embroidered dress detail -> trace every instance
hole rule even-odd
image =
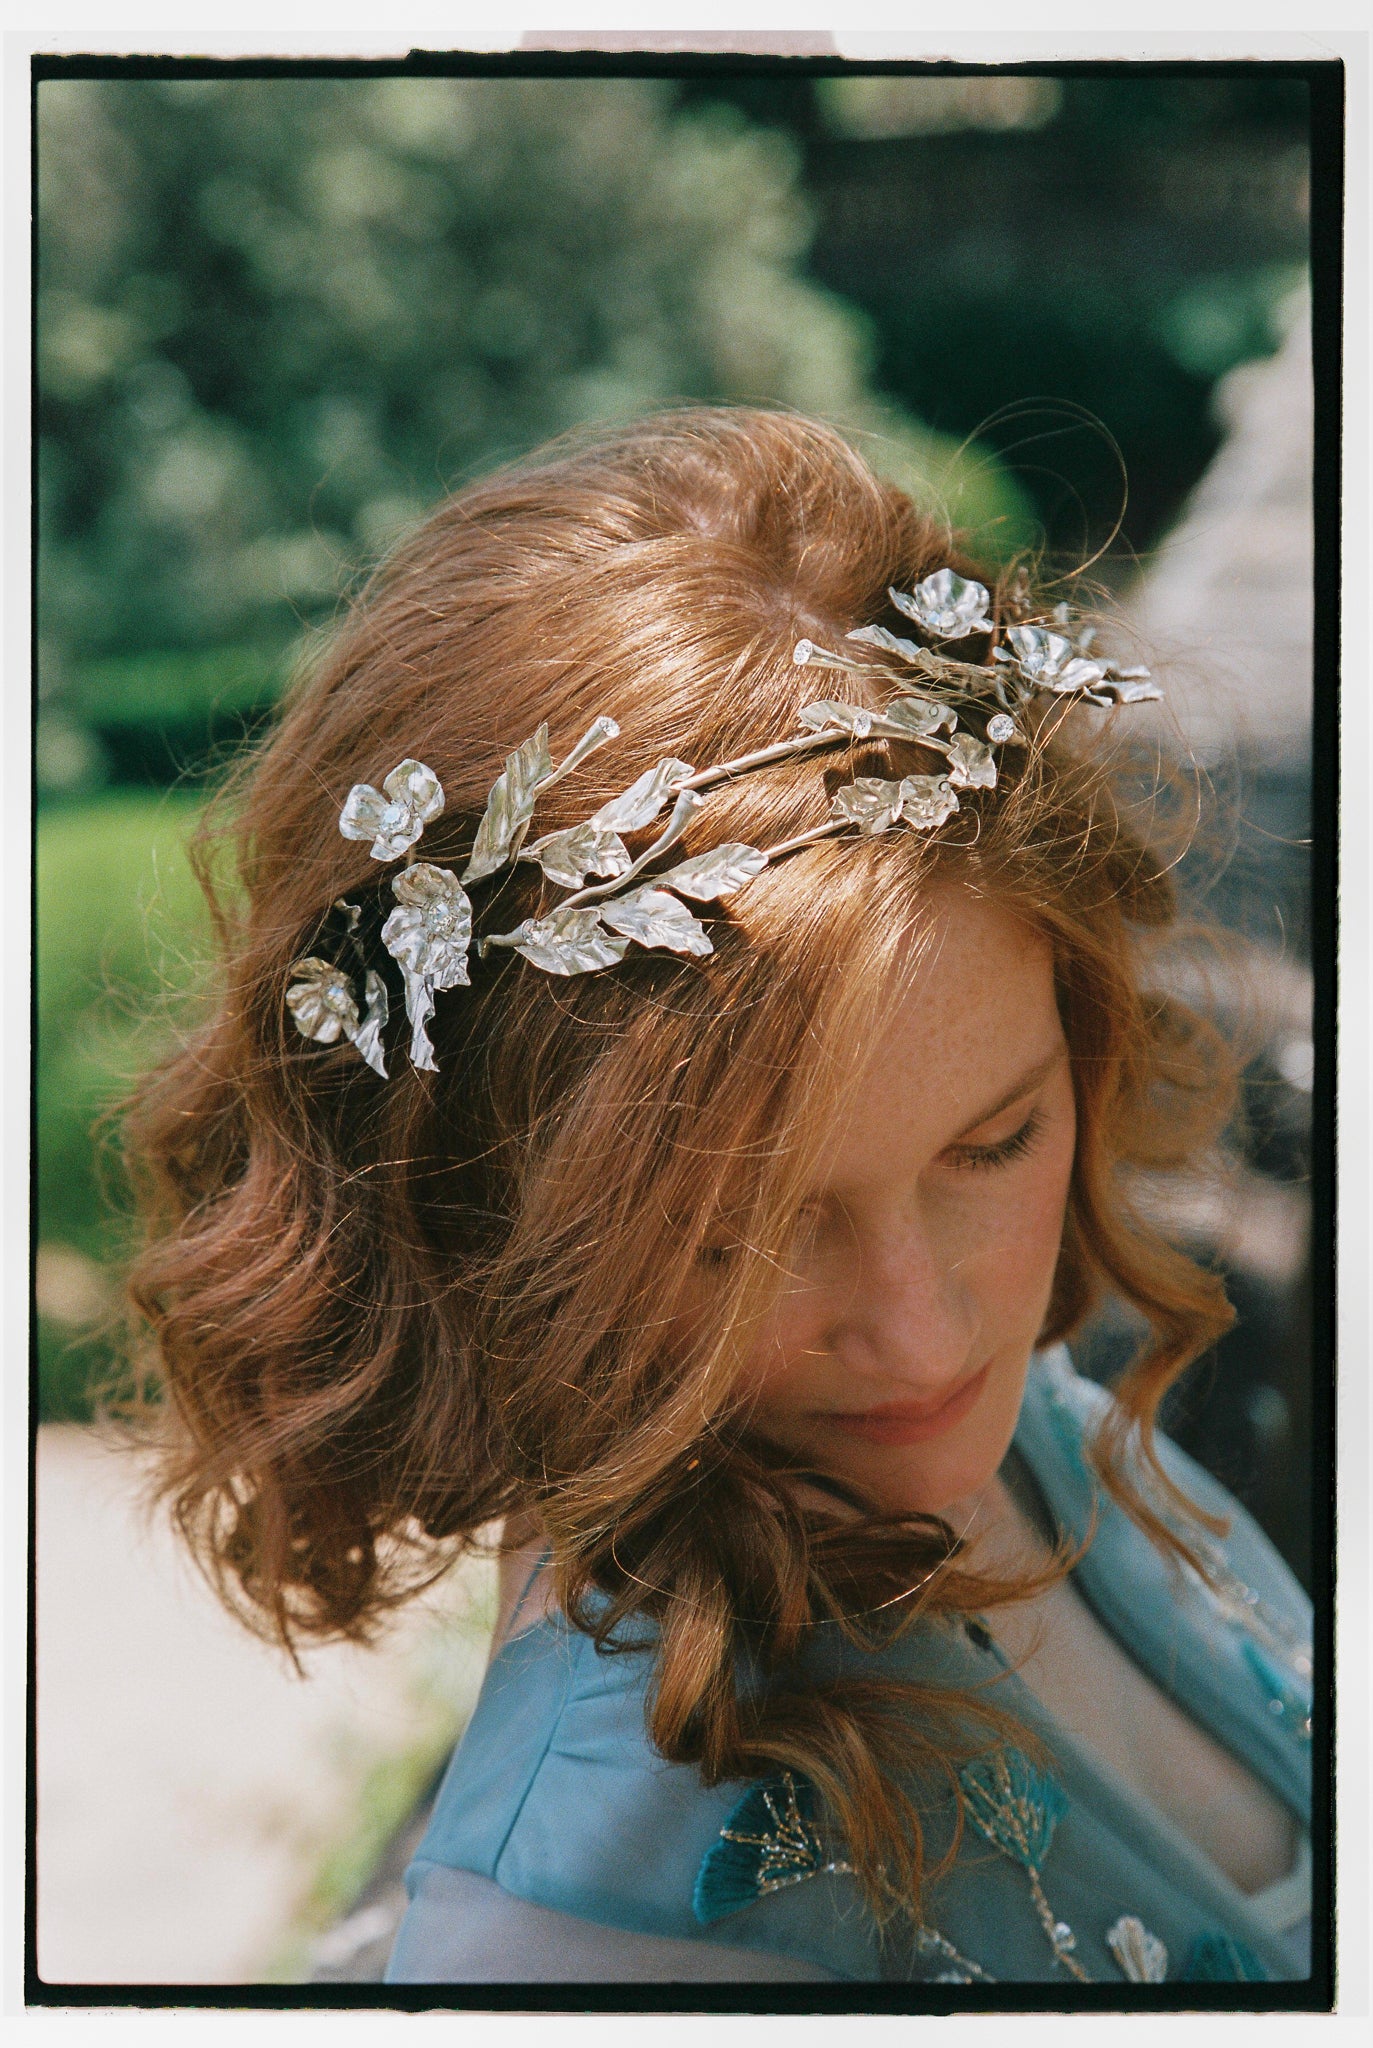
[[[786,1771],[751,1788],[736,1805],[702,1862],[694,1887],[693,1908],[697,1919],[707,1924],[745,1907],[766,1896],[821,1875],[854,1875],[850,1863],[828,1856],[814,1820],[814,1790],[802,1776]],[[931,1925],[918,1922],[914,1928],[914,1950],[923,1963],[942,1966],[927,1981],[950,1983],[994,1982],[994,1978]]]
[[[1142,1459],[1134,1463],[1132,1476],[1143,1498],[1166,1525],[1183,1537],[1207,1568],[1205,1577],[1183,1559],[1180,1566],[1194,1598],[1243,1639],[1239,1647],[1251,1671],[1269,1691],[1271,1710],[1298,1742],[1311,1740],[1313,1655],[1310,1640],[1233,1571],[1223,1546],[1199,1523],[1184,1514]],[[1084,1452],[1084,1440],[1097,1424],[1100,1389],[1077,1373],[1064,1354],[1046,1356],[1041,1370],[1048,1399],[1048,1415],[1055,1439],[1076,1472],[1090,1482],[1097,1511],[1106,1506],[1101,1490]]]
[[[1105,1937],[1106,1943],[1126,1979],[1136,1983],[1163,1983],[1166,1979],[1169,1958],[1166,1945],[1146,1928],[1135,1915],[1122,1915],[1108,1930]]]
[[[1055,1779],[1037,1769],[1017,1750],[1009,1749],[965,1766],[958,1776],[966,1798],[968,1817],[990,1843],[1026,1870],[1037,1914],[1056,1961],[1081,1982],[1091,1981],[1073,1953],[1078,1943],[1070,1925],[1054,1916],[1041,1885],[1041,1869],[1051,1846],[1056,1825],[1067,1809],[1067,1799]]]
[[[1183,1982],[1267,1982],[1269,1978],[1262,1962],[1247,1945],[1220,1931],[1208,1931],[1194,1939],[1183,1974]]]
[[[947,1984],[990,1983],[997,1981],[990,1973],[961,1953],[943,1935],[927,1924],[918,1924],[914,1931],[916,1953],[923,1961],[939,1961],[945,1966],[925,1981]]]
[[[1308,1718],[1311,1710],[1313,1664],[1311,1643],[1229,1569],[1222,1551],[1213,1544],[1199,1545],[1212,1578],[1211,1586],[1191,1574],[1200,1592],[1222,1618],[1249,1639],[1244,1646],[1245,1658],[1253,1666],[1253,1650],[1283,1666],[1291,1675],[1290,1693],[1301,1701]]]
[[[828,1857],[812,1818],[813,1794],[807,1782],[788,1771],[752,1787],[736,1805],[702,1862],[694,1887],[693,1908],[697,1918],[707,1924],[770,1894],[820,1875],[852,1874],[851,1864]]]
[[[1296,1741],[1309,1745],[1312,1738],[1312,1700],[1310,1690],[1293,1684],[1252,1641],[1246,1640],[1242,1647],[1245,1661],[1267,1695],[1269,1711]]]

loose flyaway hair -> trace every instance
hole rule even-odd
[[[1106,1291],[1132,1305],[1150,1330],[1094,1456],[1109,1491],[1165,1552],[1187,1557],[1186,1504],[1157,1467],[1150,1430],[1161,1395],[1232,1319],[1219,1281],[1163,1237],[1132,1200],[1133,1179],[1192,1167],[1229,1108],[1231,1064],[1217,1035],[1150,977],[1150,948],[1177,935],[1156,778],[1128,772],[1114,709],[1132,679],[1036,603],[1024,578],[990,576],[832,430],[781,412],[699,409],[572,441],[474,485],[442,505],[383,565],[291,694],[278,727],[211,807],[196,855],[214,909],[215,977],[200,1024],[138,1091],[125,1125],[147,1231],[130,1283],[152,1377],[163,1484],[184,1534],[234,1609],[278,1641],[369,1636],[383,1616],[504,1519],[541,1530],[563,1612],[606,1644],[651,1635],[650,1734],[660,1753],[720,1782],[785,1767],[811,1778],[879,1910],[920,1896],[924,1783],[956,1787],[956,1769],[1006,1723],[995,1701],[870,1679],[801,1686],[787,1675],[817,1628],[880,1642],[921,1615],[972,1613],[1025,1590],[991,1579],[938,1518],[816,1507],[739,1399],[740,1363],[783,1278],[794,1217],[861,1078],[889,990],[917,972],[931,884],[951,883],[998,902],[1050,944],[1077,1103],[1077,1156],[1044,1342],[1072,1332]],[[656,764],[726,764],[797,733],[821,666],[827,694],[805,730],[828,740],[716,785],[662,858],[687,864],[721,846],[791,850],[690,911],[709,947],[623,944],[604,968],[566,973],[507,943],[463,953],[466,983],[445,982],[423,891],[396,886],[386,804],[422,809],[425,866],[461,877],[516,749],[542,732],[554,764],[605,718],[618,733],[540,788],[527,843],[563,860],[507,858],[482,881],[481,933],[536,933],[572,881],[568,841]],[[833,823],[864,792],[945,779],[950,724],[892,730],[890,706],[965,694],[958,728],[997,762],[967,776],[935,825]],[[1094,668],[1090,690],[1029,683],[1034,662]],[[969,631],[948,637],[908,608],[941,598]],[[663,823],[620,821],[620,850],[632,864]],[[745,1688],[742,1661],[775,1681]],[[383,1018],[369,975],[394,993]]]

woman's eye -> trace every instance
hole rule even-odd
[[[789,1256],[792,1261],[801,1261],[813,1252],[820,1234],[824,1218],[820,1205],[808,1205],[797,1212],[789,1245]]]
[[[946,1156],[958,1168],[968,1170],[984,1170],[1008,1165],[1030,1151],[1040,1131],[1043,1118],[1037,1106],[1013,1134],[993,1145],[961,1145],[953,1147]]]

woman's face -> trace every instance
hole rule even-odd
[[[1047,1310],[1060,1244],[1075,1143],[1074,1095],[1047,943],[1006,912],[953,886],[932,891],[933,935],[914,988],[894,1009],[847,1124],[799,1220],[786,1285],[749,1358],[744,1385],[756,1395],[756,1426],[775,1442],[894,1509],[955,1512],[996,1473],[1014,1432],[1030,1357]]]

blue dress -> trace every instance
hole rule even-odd
[[[591,1639],[551,1616],[507,1642],[494,1660],[406,1880],[411,1900],[388,1966],[387,1982],[683,1981],[695,1978],[1024,1983],[1294,1980],[1309,1976],[1310,1602],[1271,1544],[1223,1487],[1163,1438],[1160,1461],[1191,1499],[1231,1521],[1223,1543],[1188,1531],[1207,1551],[1215,1586],[1169,1565],[1097,1485],[1082,1451],[1111,1396],[1076,1373],[1061,1346],[1034,1359],[1013,1449],[1061,1531],[1094,1539],[1073,1574],[1078,1593],[1146,1673],[1289,1808],[1304,1832],[1294,1873],[1259,1897],[1247,1896],[1159,1810],[1063,1728],[1005,1664],[987,1631],[942,1620],[920,1625],[877,1653],[860,1652],[836,1630],[820,1630],[807,1664],[817,1678],[861,1670],[971,1688],[996,1680],[991,1696],[1045,1743],[1047,1766],[1014,1748],[990,1750],[962,1772],[968,1824],[951,1873],[928,1887],[921,1918],[900,1912],[880,1926],[815,1808],[810,1786],[794,1773],[707,1788],[693,1767],[667,1763],[649,1745],[643,1709],[652,1660],[644,1653],[599,1654]],[[953,1810],[924,1816],[934,1852]]]

